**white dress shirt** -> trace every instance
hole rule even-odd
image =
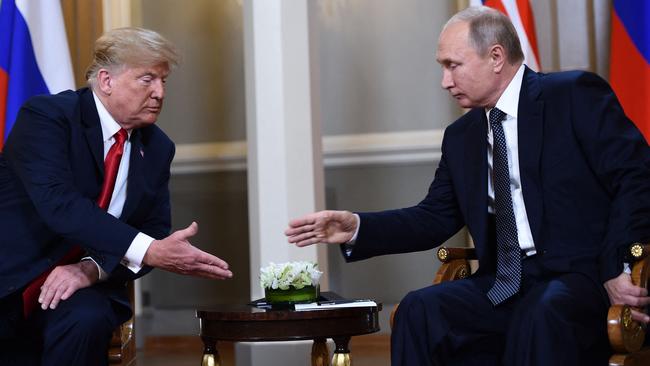
[[[517,227],[518,241],[521,249],[531,256],[536,253],[524,202],[519,166],[517,118],[518,112],[519,96],[523,80],[525,66],[522,64],[498,100],[495,107],[503,111],[506,115],[505,119],[502,123],[506,142],[511,195],[512,195],[513,210]],[[485,112],[488,118],[488,149],[487,153],[488,167],[488,212],[495,213],[494,204],[493,165],[493,134],[489,122],[489,111],[492,110],[487,108]]]
[[[129,137],[125,142],[123,154],[118,170],[115,184],[107,212],[118,219],[121,215],[126,199],[131,145],[130,141],[131,131],[127,131]],[[147,250],[154,240],[153,238],[143,233],[138,233],[131,243],[121,263],[135,273],[139,272],[142,267],[142,261]],[[94,92],[93,93],[94,100],[97,108],[102,130],[104,149],[104,160],[111,146],[114,144],[115,140],[113,136],[122,128],[114,119],[106,109]],[[107,275],[105,271],[98,265],[100,272],[100,279],[105,279]]]

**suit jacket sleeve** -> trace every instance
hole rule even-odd
[[[625,115],[614,93],[606,82],[594,74],[584,72],[575,84],[572,94],[572,115],[573,127],[581,148],[594,173],[611,198],[611,209],[605,237],[601,244],[599,263],[601,278],[603,282],[619,275],[622,271],[622,261],[631,243],[650,239],[650,148],[636,127]]]
[[[430,186],[426,197],[416,206],[400,209],[371,213],[360,213],[360,226],[357,240],[349,254],[345,250],[345,246],[341,246],[345,257],[349,261],[354,261],[380,255],[428,250],[443,243],[462,228],[464,224],[459,207],[445,156],[447,137],[444,137],[442,147],[442,156],[433,181]]]
[[[19,179],[34,207],[49,229],[67,242],[77,244],[93,252],[99,252],[106,255],[106,259],[101,266],[110,273],[118,264],[133,239],[139,233],[136,229],[118,220],[100,208],[89,198],[82,195],[76,188],[70,164],[69,148],[71,128],[70,116],[48,98],[34,98],[22,108],[5,147],[4,153],[9,166]]]

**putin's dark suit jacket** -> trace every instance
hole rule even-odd
[[[133,131],[130,138],[131,150],[126,200],[121,217],[117,219],[98,207],[95,202],[100,193],[104,172],[102,131],[92,92],[86,88],[75,91],[67,91],[56,95],[35,97],[23,105],[0,158],[0,300],[24,287],[33,279],[56,263],[73,245],[82,246],[110,275],[109,281],[95,285],[116,301],[128,306],[125,288],[126,280],[138,277],[148,272],[149,268],[144,268],[136,275],[119,263],[137,233],[142,232],[158,239],[166,237],[170,230],[170,207],[168,185],[171,162],[175,151],[173,142],[156,126],[152,125]]]
[[[601,283],[620,274],[627,245],[650,238],[650,149],[638,130],[625,115],[613,92],[605,81],[594,74],[585,72],[569,72],[549,74],[536,73],[526,68],[520,94],[518,113],[519,166],[525,206],[539,259],[546,267],[558,272],[580,272]],[[427,195],[422,202],[413,207],[376,213],[361,214],[360,234],[347,260],[357,260],[378,255],[426,250],[441,244],[466,224],[473,238],[479,258],[480,272],[495,273],[495,242],[488,240],[487,177],[487,122],[484,109],[472,109],[446,129],[442,145],[442,157]]]

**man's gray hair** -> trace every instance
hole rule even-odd
[[[165,64],[171,69],[177,66],[180,61],[180,56],[172,43],[155,31],[134,27],[128,27],[110,30],[95,41],[93,60],[86,72],[87,82],[92,86],[99,70],[103,68],[111,70],[126,66],[137,67]]]
[[[481,56],[485,56],[491,46],[498,44],[504,47],[507,60],[511,65],[524,60],[524,56],[521,47],[520,41],[515,28],[509,18],[497,10],[484,6],[473,6],[465,9],[457,13],[446,23],[445,28],[452,23],[465,22],[469,23],[469,40],[471,45]]]

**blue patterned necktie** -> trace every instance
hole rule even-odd
[[[489,120],[493,135],[493,182],[495,194],[494,204],[495,208],[496,224],[497,256],[497,267],[495,283],[492,288],[488,291],[487,295],[492,304],[498,305],[519,291],[521,280],[522,267],[521,262],[521,250],[518,242],[517,229],[513,210],[505,135],[502,124],[506,113],[494,107],[489,113]]]

